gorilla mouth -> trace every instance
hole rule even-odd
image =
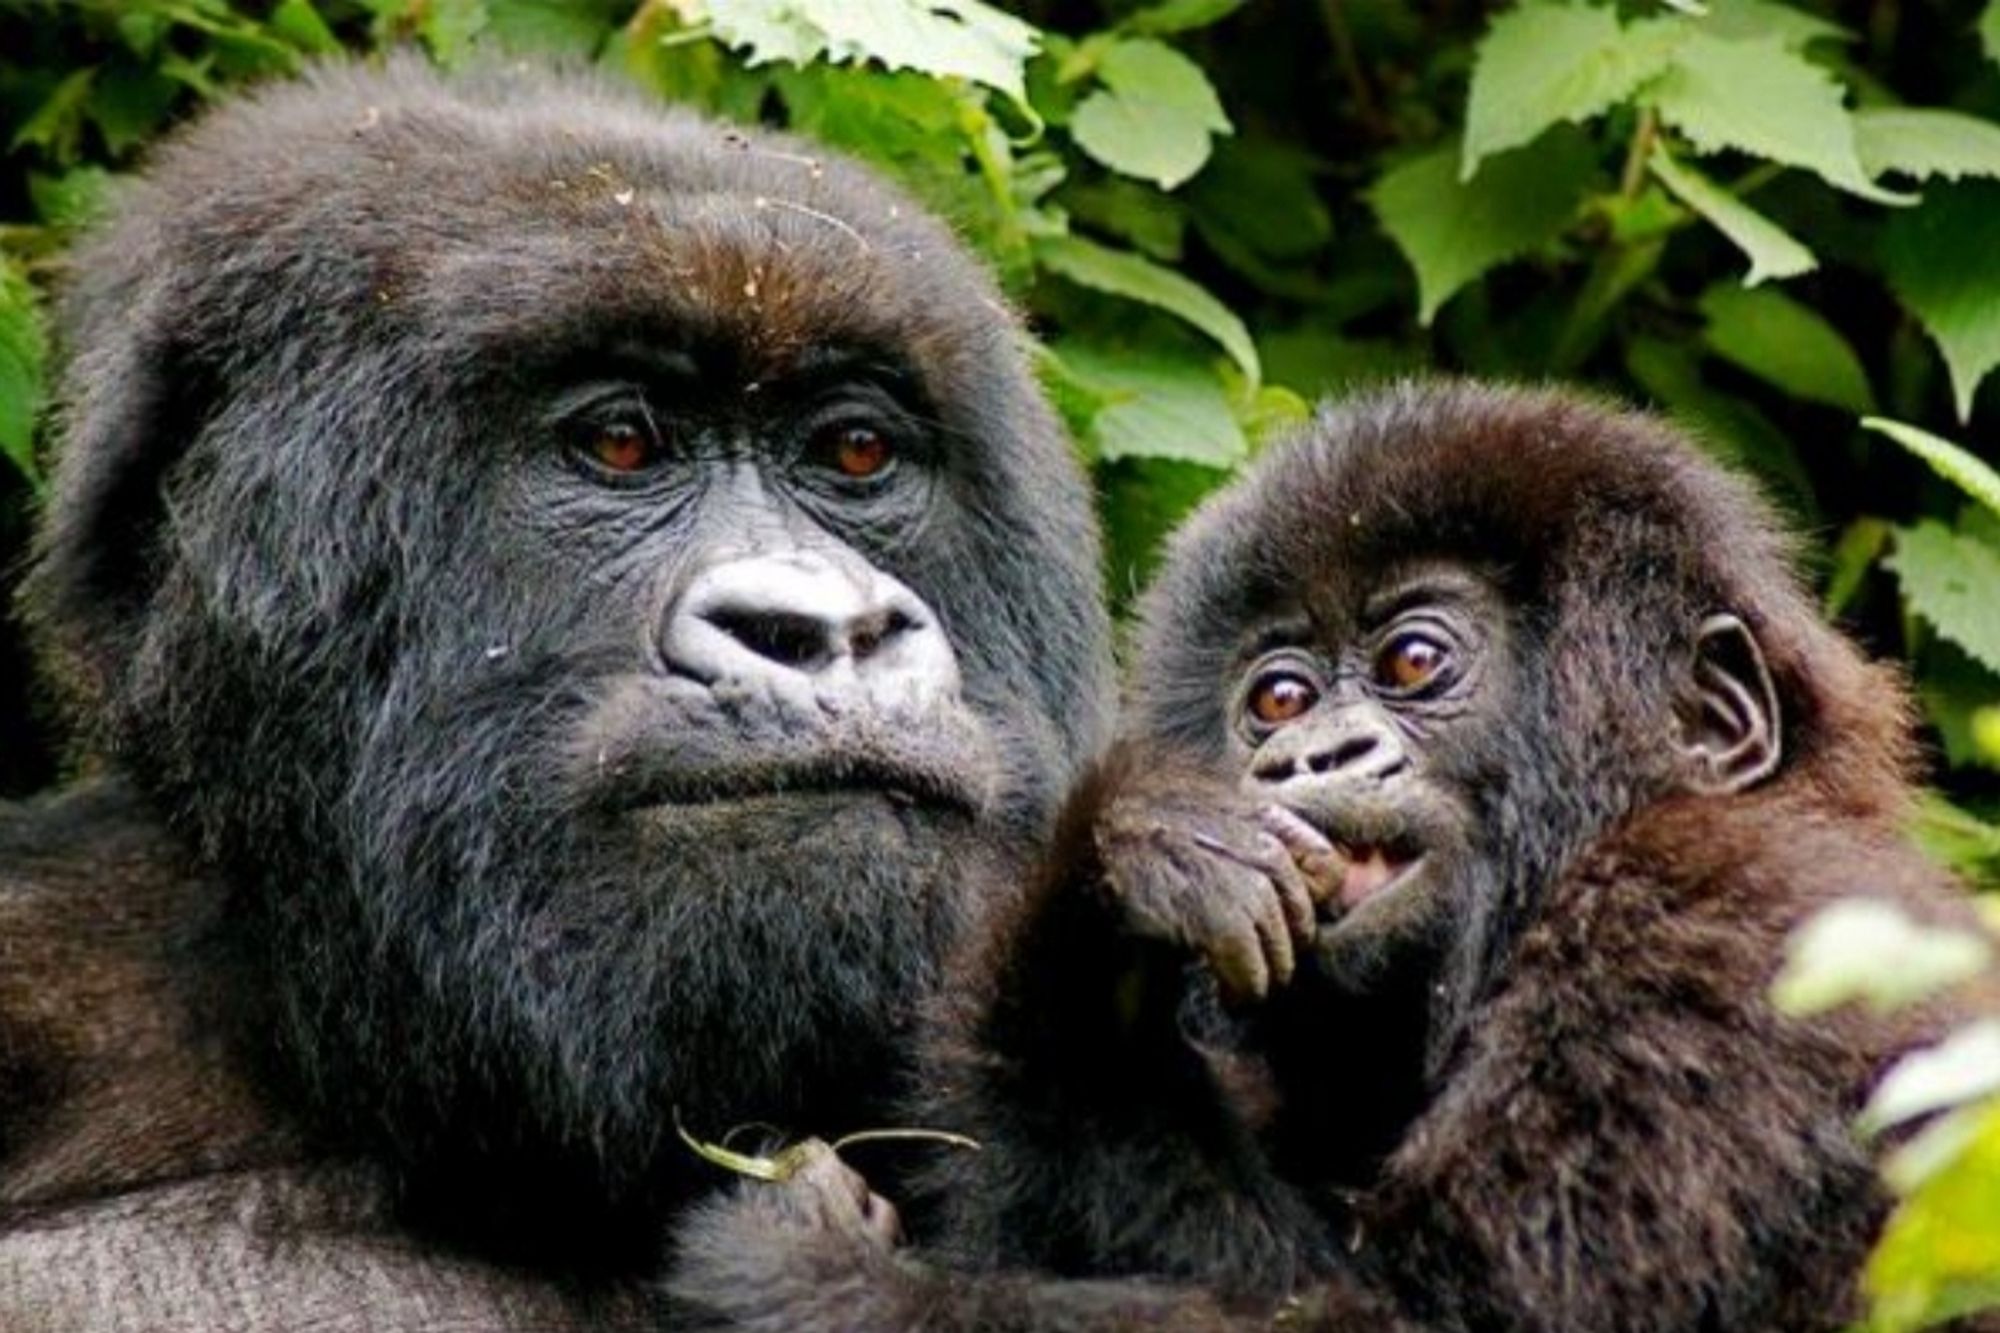
[[[630,790],[620,806],[633,812],[754,803],[759,800],[817,796],[880,796],[898,805],[947,809],[975,819],[986,810],[991,795],[973,781],[969,771],[889,756],[828,755],[824,756],[787,756],[784,760],[677,770]]]
[[[1335,896],[1341,907],[1350,911],[1363,903],[1392,889],[1423,860],[1422,850],[1407,842],[1373,843],[1344,842],[1336,839],[1334,844],[1346,863]]]

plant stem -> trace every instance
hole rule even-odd
[[[1370,136],[1379,139],[1387,137],[1387,126],[1359,58],[1345,12],[1343,0],[1318,0],[1318,9],[1334,51],[1336,63],[1354,106],[1357,117]]]
[[[1631,139],[1621,177],[1620,196],[1627,200],[1634,199],[1644,186],[1647,168],[1658,133],[1658,118],[1655,108],[1648,104],[1641,111]]]

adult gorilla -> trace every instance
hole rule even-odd
[[[711,1135],[744,1121],[826,1133],[881,1120],[910,1018],[965,921],[1009,885],[1106,717],[1108,655],[1087,493],[1025,368],[1016,323],[945,229],[863,171],[792,141],[743,134],[577,82],[518,72],[445,83],[413,63],[330,69],[220,110],[165,148],[76,264],[60,461],[27,604],[53,670],[112,776],[0,820],[6,1234],[0,1241],[0,1323],[48,1328],[563,1324],[565,1291],[600,1291],[652,1262],[660,1223],[700,1181],[672,1119]]]

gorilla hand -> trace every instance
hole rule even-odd
[[[1104,804],[1092,835],[1103,869],[1103,886],[1128,933],[1203,958],[1228,1001],[1257,1001],[1290,979],[1295,966],[1295,945],[1313,939],[1317,905],[1332,902],[1342,876],[1342,857],[1324,836],[1286,809],[1257,806],[1221,781],[1205,781],[1165,767],[1128,767],[1126,785]]]

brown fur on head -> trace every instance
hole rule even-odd
[[[1740,616],[1760,645],[1783,711],[1784,758],[1775,781],[1858,815],[1894,818],[1902,813],[1911,756],[1903,694],[1891,670],[1870,664],[1826,622],[1795,571],[1793,547],[1750,484],[1728,472],[1665,422],[1550,390],[1432,382],[1396,385],[1326,409],[1300,436],[1270,449],[1242,483],[1205,508],[1176,538],[1166,574],[1144,601],[1139,696],[1140,725],[1203,744],[1213,653],[1245,613],[1303,585],[1308,605],[1337,595],[1345,579],[1370,577],[1412,552],[1476,562],[1498,576],[1544,646],[1555,710],[1568,736],[1601,756],[1645,745],[1662,719],[1636,702],[1667,688],[1663,676],[1633,678],[1633,670],[1670,668],[1692,655],[1694,629],[1718,611]]]

